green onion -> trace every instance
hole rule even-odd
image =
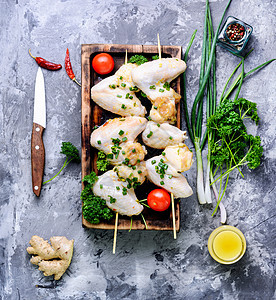
[[[147,138],[150,138],[153,134],[153,132],[151,130],[150,132],[147,136]]]

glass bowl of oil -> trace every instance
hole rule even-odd
[[[211,234],[208,240],[208,248],[209,252],[213,259],[222,264],[232,264],[236,262],[241,259],[244,254],[246,250],[246,242],[245,238],[243,234],[240,230],[235,227],[228,225],[224,225],[215,229]]]

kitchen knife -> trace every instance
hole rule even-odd
[[[32,176],[32,181],[33,191],[37,197],[40,195],[42,183],[45,161],[45,150],[42,137],[44,129],[46,128],[46,113],[45,90],[44,79],[42,71],[39,66],[36,77],[35,89],[34,106],[33,123],[31,143],[31,154]]]

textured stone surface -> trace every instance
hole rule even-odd
[[[205,1],[169,1],[145,0],[131,1],[85,0],[81,1],[61,0],[2,0],[0,14],[1,19],[0,34],[0,67],[0,187],[0,298],[32,300],[43,299],[187,299],[191,300],[206,299],[275,299],[275,254],[276,242],[275,219],[275,112],[275,62],[247,79],[242,88],[241,95],[257,103],[261,121],[259,127],[249,126],[250,131],[261,136],[264,149],[264,156],[260,167],[254,171],[244,170],[245,178],[236,173],[232,174],[224,202],[229,215],[228,223],[239,228],[244,232],[248,245],[246,253],[240,262],[231,266],[218,265],[209,255],[206,244],[211,231],[219,225],[219,216],[211,217],[212,209],[199,206],[195,195],[181,202],[181,229],[175,241],[170,232],[118,232],[116,255],[112,255],[113,231],[89,230],[81,228],[81,203],[79,199],[81,188],[81,165],[75,164],[69,165],[63,175],[50,184],[43,187],[40,198],[36,198],[31,189],[30,144],[33,111],[34,81],[37,69],[36,63],[27,55],[30,47],[34,55],[41,56],[53,61],[63,63],[66,49],[70,48],[71,60],[77,79],[81,77],[80,53],[81,43],[156,44],[156,33],[160,34],[162,44],[186,46],[193,31],[198,30],[188,63],[188,98],[193,99],[197,90]],[[63,69],[57,72],[43,71],[46,84],[47,112],[47,127],[44,134],[46,153],[45,179],[51,177],[63,163],[64,157],[59,153],[61,141],[70,141],[80,149],[81,142],[80,125],[81,97],[80,88],[70,80]],[[255,30],[248,46],[255,49],[246,61],[246,71],[275,56],[275,1],[267,0],[241,1],[233,0],[227,15],[233,15],[252,25]],[[71,266],[55,288],[51,278],[46,278],[30,263],[26,248],[30,239],[34,233],[48,239],[53,235],[63,235],[75,240],[75,250]],[[218,75],[218,94],[220,95],[224,83],[238,62],[238,58],[218,47],[217,51]],[[212,0],[210,5],[216,27],[227,0]],[[186,176],[195,192],[195,164]],[[50,285],[50,288],[36,288],[35,284]]]

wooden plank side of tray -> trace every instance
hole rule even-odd
[[[91,61],[93,56],[97,53],[105,52],[115,56],[116,54],[121,56],[115,61],[115,68],[119,68],[124,62],[124,57],[126,50],[130,54],[147,54],[158,53],[158,46],[142,45],[92,44],[83,44],[81,50],[82,90],[81,121],[82,143],[82,178],[93,171],[97,173],[96,163],[97,157],[97,150],[93,149],[90,144],[90,137],[92,129],[95,125],[99,125],[105,112],[97,105],[91,101],[91,87],[93,86],[94,80],[91,68]],[[167,220],[161,220],[155,219],[147,221],[148,230],[173,230],[172,217],[171,212]],[[162,46],[162,54],[171,57],[175,57],[181,59],[181,46]],[[82,222],[83,226],[88,228],[109,229],[114,229],[114,219],[109,222],[103,222],[99,224],[91,224],[82,217]],[[119,216],[118,229],[130,229],[131,223],[130,218],[123,217]],[[141,230],[145,229],[145,225],[143,222],[141,217],[133,217],[132,230]],[[176,201],[175,209],[176,211],[176,228],[179,232],[180,224],[180,212],[179,201]],[[176,78],[174,89],[180,94],[181,91],[180,78]],[[177,103],[177,127],[180,128],[180,105]],[[84,184],[82,184],[82,188],[84,188]]]

